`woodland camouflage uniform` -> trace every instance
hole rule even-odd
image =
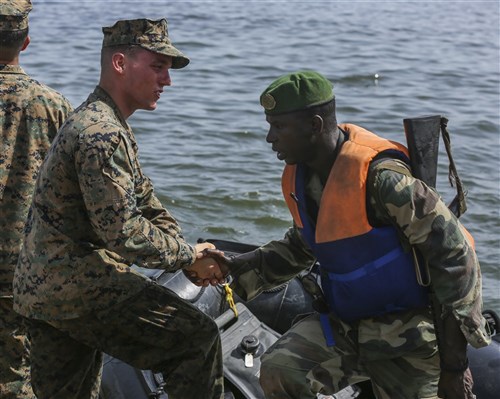
[[[14,308],[28,319],[32,346],[32,382],[40,399],[85,399],[98,398],[103,352],[140,369],[148,369],[163,373],[170,399],[187,398],[220,399],[223,390],[221,345],[217,327],[212,319],[165,287],[159,285],[138,272],[132,266],[161,269],[173,272],[193,264],[196,258],[195,248],[185,241],[178,224],[156,196],[151,181],[143,172],[138,159],[138,148],[133,132],[114,101],[99,85],[85,102],[76,109],[58,135],[40,171],[32,212],[29,217],[24,247],[14,277]],[[117,22],[114,27],[104,29],[104,47],[117,36],[132,40],[142,38],[148,45],[149,35],[155,38],[162,51],[166,42],[166,21],[133,20]],[[174,57],[179,68],[188,63],[180,56]]]
[[[14,270],[21,247],[23,232],[39,168],[58,129],[72,109],[71,105],[62,95],[32,78],[25,73],[21,66],[12,64],[4,64],[0,63],[0,397],[5,399],[14,398],[32,398],[33,394],[30,386],[28,357],[29,347],[21,317],[12,310],[12,282]],[[0,36],[12,32],[28,31],[27,15],[31,7],[30,1],[1,1],[0,6]],[[7,45],[1,40],[0,46]]]
[[[329,313],[336,346],[327,346],[318,313],[308,316],[293,326],[263,355],[260,378],[266,397],[280,399],[313,399],[317,393],[329,395],[355,383],[370,379],[378,399],[408,399],[437,398],[441,367],[431,308],[423,308],[390,313],[346,323]],[[451,314],[458,322],[462,333],[469,344],[476,348],[486,346],[490,340],[482,312],[481,279],[480,267],[472,243],[464,232],[463,226],[442,201],[437,192],[412,176],[406,163],[389,157],[371,164],[366,185],[368,218],[371,226],[394,226],[404,250],[410,251],[413,246],[421,253],[428,264],[433,292],[442,308],[442,316]],[[235,257],[228,265],[233,279],[231,286],[240,297],[248,301],[263,291],[284,283],[311,267],[316,259],[298,228],[294,225],[281,241],[273,241],[249,253]],[[330,85],[315,87],[315,79],[306,80],[306,72],[300,84],[294,79],[296,75],[285,75],[271,84],[267,90],[273,90],[288,77],[290,82],[275,96],[263,94],[260,101],[263,106],[282,115],[307,103],[313,104],[316,92],[331,102],[332,94]],[[323,187],[318,176],[312,172],[304,184],[307,197],[319,210]],[[337,149],[349,138],[341,128]],[[320,287],[314,285],[321,295]]]

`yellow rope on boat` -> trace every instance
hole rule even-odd
[[[225,292],[226,300],[233,311],[235,315],[236,319],[238,316],[238,311],[235,304],[233,297],[233,291],[229,286],[229,284],[225,283],[223,285]]]

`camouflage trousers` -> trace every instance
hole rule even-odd
[[[435,343],[431,343],[426,351],[419,350],[418,354],[409,353],[405,356],[378,360],[364,361],[358,356],[359,350],[357,340],[351,334],[342,334],[334,327],[335,346],[330,347],[326,345],[318,314],[313,314],[297,323],[272,346],[261,359],[260,383],[268,399],[314,399],[318,394],[331,395],[350,385],[370,380],[374,393],[378,399],[437,399],[437,387],[439,379],[439,357]]]
[[[101,377],[103,352],[135,367],[163,373],[167,390],[170,399],[220,399],[223,394],[223,375],[221,345],[218,328],[212,319],[165,287],[156,284],[150,286],[137,295],[104,311],[75,319],[59,321],[46,321],[28,320],[31,345],[31,374],[33,387],[38,399],[94,399],[98,397]]]
[[[29,376],[29,343],[26,334],[22,317],[13,311],[12,306],[13,302],[12,297],[0,297],[0,398],[5,399],[30,399],[35,398],[31,386]]]

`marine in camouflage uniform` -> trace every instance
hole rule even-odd
[[[24,228],[34,188],[35,180],[41,163],[58,129],[72,109],[68,101],[59,93],[28,76],[19,64],[19,52],[29,44],[28,29],[28,14],[32,7],[29,0],[1,0],[0,5],[0,397],[5,399],[14,398],[28,399],[34,397],[29,380],[29,345],[21,317],[13,311],[12,288],[13,273],[20,252]]]
[[[402,399],[437,398],[438,386],[451,398],[472,397],[466,361],[466,342],[477,348],[488,344],[489,337],[481,310],[481,279],[479,263],[471,243],[466,237],[459,221],[449,210],[434,190],[412,176],[406,163],[389,157],[370,166],[366,183],[369,221],[372,226],[394,226],[403,247],[408,252],[413,246],[422,254],[428,264],[433,290],[442,311],[441,327],[445,338],[438,349],[433,318],[429,307],[382,314],[347,322],[329,313],[335,346],[327,346],[319,315],[315,313],[298,322],[274,344],[262,358],[260,381],[267,398],[284,398],[304,399],[315,398],[318,393],[330,395],[349,385],[369,380],[378,399]],[[321,75],[308,71],[283,76],[265,90],[261,98],[270,126],[267,140],[287,164],[303,163],[309,165],[309,173],[304,184],[307,198],[319,209],[326,180],[342,145],[349,139],[345,130],[338,128],[335,119],[330,126],[324,113],[334,113],[334,105],[328,112],[328,105],[332,100],[331,84]],[[233,280],[231,286],[240,297],[249,301],[263,291],[284,283],[310,267],[316,258],[295,223],[282,240],[271,242],[251,252],[226,261]],[[459,391],[468,391],[467,396],[454,396],[448,385],[456,376]],[[312,291],[322,294],[319,286],[314,284]],[[308,203],[308,215],[316,222]],[[326,143],[320,137],[329,137]]]
[[[138,148],[133,132],[125,119],[136,109],[154,109],[159,96],[157,92],[170,83],[168,69],[185,67],[190,61],[170,43],[165,19],[155,21],[141,19],[120,21],[111,27],[103,28],[104,35],[101,80],[93,93],[74,112],[60,131],[40,171],[23,249],[14,277],[14,309],[28,319],[32,348],[32,384],[39,399],[98,398],[103,352],[139,368],[163,373],[169,398],[176,399],[199,398],[220,399],[223,391],[221,345],[217,327],[212,319],[165,287],[159,285],[130,267],[134,264],[146,268],[164,269],[172,272],[195,265],[198,248],[186,242],[176,221],[155,195],[151,181],[143,172],[138,159]],[[116,88],[124,89],[118,96]],[[144,73],[139,76],[136,67]]]

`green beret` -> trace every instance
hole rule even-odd
[[[283,75],[276,80],[264,90],[260,97],[260,104],[265,108],[265,113],[270,115],[286,113],[305,109],[324,104],[334,99],[333,86],[331,82],[319,73],[312,71],[299,71],[294,73]]]
[[[28,28],[28,14],[32,9],[32,5],[30,0],[1,0],[0,5],[0,31],[13,31],[22,30]]]
[[[172,57],[172,68],[179,69],[187,66],[190,61],[183,53],[173,46],[171,40],[169,39],[166,19],[162,19],[154,21],[147,19],[136,19],[134,20],[121,20],[117,22],[112,26],[103,28],[104,37],[102,46],[107,47],[125,45],[136,45],[156,53],[167,55]]]

